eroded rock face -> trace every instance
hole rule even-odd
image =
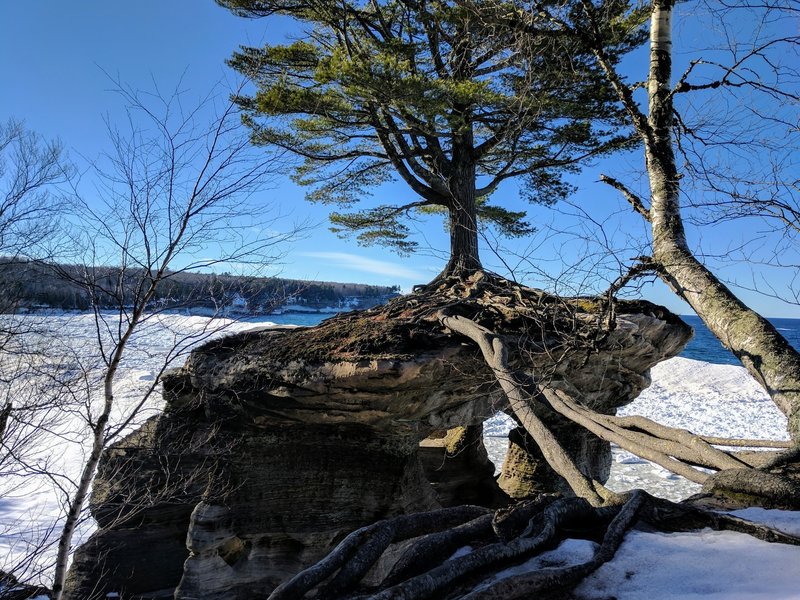
[[[66,585],[65,597],[83,600],[106,600],[108,593],[118,593],[124,598],[172,599],[177,581],[182,577],[184,563],[189,554],[186,544],[186,533],[193,508],[208,490],[209,479],[219,475],[221,451],[214,440],[217,428],[212,425],[166,418],[161,416],[150,419],[136,432],[122,440],[105,453],[94,482],[90,508],[99,528],[74,554]]]
[[[164,380],[165,412],[144,432],[127,440],[127,447],[107,453],[99,474],[92,507],[103,528],[77,553],[67,588],[68,599],[102,598],[109,590],[151,599],[177,587],[175,599],[231,599],[262,597],[277,584],[323,556],[348,533],[361,526],[400,513],[432,509],[460,494],[475,502],[466,472],[482,462],[479,447],[469,456],[456,453],[448,459],[450,484],[440,476],[433,490],[420,459],[419,444],[434,431],[478,425],[504,404],[476,349],[442,329],[437,320],[437,302],[452,307],[455,293],[462,313],[508,336],[519,336],[521,352],[514,360],[541,381],[578,394],[592,407],[609,412],[630,401],[649,383],[648,368],[681,350],[692,330],[665,310],[643,302],[617,306],[616,326],[598,334],[596,311],[509,284],[487,286],[478,278],[437,297],[404,297],[387,306],[337,317],[314,328],[287,328],[245,333],[215,341],[193,352],[184,367]],[[564,426],[558,432],[598,475],[607,474],[609,447],[576,428]],[[135,518],[109,520],[108,515],[125,513],[122,505],[133,501],[138,506]],[[160,497],[153,490],[177,479],[189,483]],[[163,570],[149,566],[147,555],[162,557]],[[492,480],[483,473],[471,480],[492,486]],[[525,297],[527,309],[515,306],[516,299]],[[177,548],[177,533],[182,531],[185,545]],[[126,563],[119,547],[134,557]]]
[[[408,437],[379,438],[362,426],[337,426],[335,436],[328,426],[291,425],[247,432],[227,462],[225,471],[230,491],[218,499],[202,501],[194,510],[188,530],[187,544],[191,552],[177,596],[181,598],[254,598],[320,558],[321,551],[337,543],[343,535],[369,522],[391,515],[432,509],[436,504],[430,487],[425,479],[413,445]]]
[[[431,483],[438,503],[444,507],[471,504],[490,507],[498,507],[507,505],[510,498],[498,488],[494,477],[495,465],[491,462],[483,442],[483,426],[480,424],[437,431],[419,444],[419,454],[427,480]]]

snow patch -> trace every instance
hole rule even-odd
[[[767,543],[739,533],[704,530],[699,532],[666,534],[635,531],[630,532],[612,561],[602,566],[575,589],[575,597],[584,600],[655,600],[784,600],[800,598],[798,586],[798,566],[800,562],[800,547]],[[800,514],[784,511],[767,511],[770,515],[759,514],[756,509],[747,509],[749,517],[768,516],[773,524],[782,524],[790,532],[800,527]]]

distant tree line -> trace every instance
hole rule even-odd
[[[356,298],[360,307],[377,304],[400,292],[400,286],[380,286],[352,283],[306,281],[280,278],[249,277],[229,274],[207,274],[191,272],[176,272],[168,275],[158,286],[156,296],[152,299],[153,308],[203,308],[216,310],[234,308],[253,313],[268,313],[286,304],[313,308],[328,307],[348,307]],[[15,312],[49,308],[84,311],[94,306],[102,308],[118,308],[120,293],[134,304],[137,292],[135,283],[141,279],[140,269],[122,269],[111,267],[86,267],[78,265],[51,264],[15,259],[0,258],[0,276],[4,281],[2,312]],[[97,283],[92,292],[79,283],[88,277]]]

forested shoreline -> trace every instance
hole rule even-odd
[[[173,272],[159,283],[156,294],[151,303],[152,309],[193,308],[242,312],[252,314],[268,314],[273,312],[330,308],[352,309],[374,306],[398,295],[400,290],[399,286],[382,286],[354,283],[297,280],[274,277],[252,277],[222,273]],[[95,306],[102,309],[119,308],[120,292],[133,303],[136,295],[136,282],[141,279],[141,269],[121,269],[117,267],[87,267],[79,265],[52,264],[32,261],[0,259],[0,276],[6,283],[0,309],[1,313],[31,312],[50,309],[86,311]],[[96,281],[98,285],[89,287],[80,283],[87,278]]]

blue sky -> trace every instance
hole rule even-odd
[[[252,45],[284,38],[287,27],[286,21],[249,20],[236,17],[209,0],[140,0],[136,2],[28,0],[0,3],[0,59],[4,76],[0,101],[0,120],[12,117],[24,120],[27,127],[48,137],[61,139],[74,159],[90,161],[109,145],[103,119],[113,121],[124,114],[105,71],[132,87],[149,91],[156,85],[170,91],[181,81],[182,89],[200,98],[217,85],[236,80],[224,62],[239,44]],[[627,247],[621,258],[631,258],[641,249],[629,241],[642,239],[643,225],[614,192],[596,181],[602,172],[641,185],[641,159],[635,154],[588,166],[574,181],[579,191],[573,202],[552,210],[523,204],[513,184],[500,189],[495,200],[512,209],[527,209],[540,230],[535,237],[510,242],[487,239],[481,253],[486,266],[502,273],[509,267],[533,285],[553,287],[565,293],[581,289],[602,254],[602,244]],[[413,224],[423,251],[411,257],[399,257],[378,247],[362,248],[329,232],[325,222],[327,208],[303,201],[304,192],[284,177],[262,194],[264,204],[319,225],[288,249],[287,258],[274,270],[287,277],[402,285],[403,290],[427,281],[441,270],[448,242],[440,222],[434,219]],[[749,240],[762,224],[742,222],[715,228],[689,229],[692,242],[718,254]],[[800,308],[742,291],[746,301],[767,315],[800,317]],[[691,311],[660,284],[643,287],[641,294],[684,315]],[[731,280],[750,282],[753,276],[749,267],[727,264],[722,275]],[[632,77],[644,78],[644,54],[627,61]],[[398,183],[378,190],[376,197],[410,194]],[[767,274],[773,286],[780,288],[790,273]],[[705,34],[694,29],[678,30],[678,34],[697,39]],[[495,255],[493,249],[499,242],[504,248]],[[602,224],[606,235],[597,235]],[[594,221],[582,218],[585,211]]]

